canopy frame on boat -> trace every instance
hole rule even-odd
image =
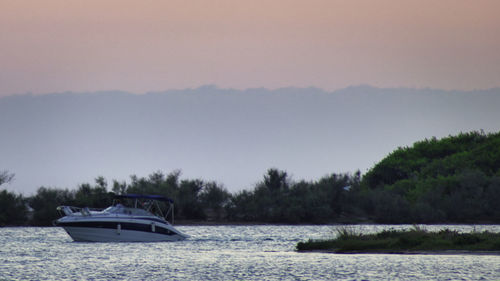
[[[165,218],[168,222],[169,213],[171,216],[171,224],[174,224],[174,201],[170,198],[164,196],[158,195],[136,194],[123,194],[114,196],[115,200],[112,205],[115,205],[117,199],[134,199],[134,208],[137,208],[139,203],[144,207],[144,202],[139,202],[140,198],[150,202],[146,207],[146,211],[151,211],[152,207],[156,205],[156,210],[160,216]],[[165,215],[163,213],[157,201],[162,201],[168,203],[169,207]]]

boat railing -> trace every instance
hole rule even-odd
[[[67,206],[59,206],[58,205],[57,210],[61,216],[65,215],[68,216],[72,215],[76,213],[80,213],[84,216],[89,216],[91,215],[91,211],[97,212],[102,211],[102,209],[94,208],[83,207]]]

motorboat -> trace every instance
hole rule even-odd
[[[60,214],[64,216],[56,220],[54,224],[63,228],[74,241],[83,242],[149,242],[176,241],[185,239],[189,237],[173,227],[174,213],[173,200],[163,196],[155,195],[127,194],[125,195],[116,195],[112,205],[104,210],[92,210],[87,207],[83,208],[68,206],[62,206],[56,207]],[[161,206],[169,206],[167,211],[164,216]],[[123,204],[129,203],[130,207]],[[171,222],[167,219],[170,215]]]

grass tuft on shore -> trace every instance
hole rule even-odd
[[[418,226],[415,226],[408,230],[387,230],[374,234],[362,234],[356,233],[353,229],[345,228],[338,229],[336,238],[328,240],[310,240],[306,242],[299,242],[296,247],[298,251],[315,251],[319,250],[340,253],[394,253],[417,252],[458,251],[500,251],[500,233],[494,233],[486,231],[482,232],[462,233],[453,230],[445,229],[438,232],[430,232]]]

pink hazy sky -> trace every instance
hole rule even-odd
[[[46,0],[42,1],[2,0],[0,4],[0,96],[29,92],[36,93],[75,91],[122,90],[139,93],[177,88],[192,88],[207,84],[240,89],[256,87],[278,88],[290,86],[305,87],[312,86],[333,90],[351,85],[366,84],[382,87],[427,87],[447,89],[491,88],[500,86],[500,1],[424,0],[349,1],[235,0],[222,1],[90,0]]]

